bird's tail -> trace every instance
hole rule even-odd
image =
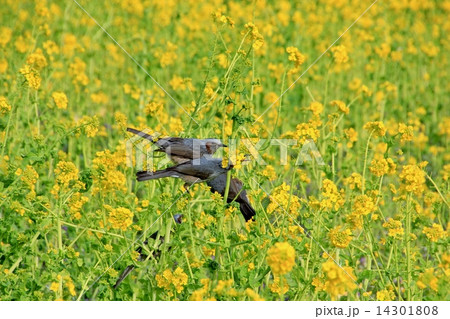
[[[240,203],[240,210],[244,217],[246,221],[252,220],[256,213],[252,206],[251,206],[249,202],[245,201]]]
[[[179,177],[177,173],[173,171],[166,169],[165,170],[155,171],[156,172],[141,171],[136,173],[137,181],[143,181],[156,179],[168,177]]]
[[[113,287],[114,289],[118,289],[117,288],[121,283],[131,272],[135,267],[134,265],[130,265],[125,268],[125,269],[117,280],[114,286]]]
[[[137,135],[141,137],[151,141],[153,143],[155,143],[156,142],[153,136],[141,131],[131,128],[127,128],[127,131]]]

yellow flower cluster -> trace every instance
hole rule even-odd
[[[260,34],[258,29],[253,23],[249,22],[250,23],[245,24],[245,28],[247,29],[250,34],[251,38],[253,41],[253,42],[252,46],[254,50],[258,50],[259,49],[263,46],[264,42],[264,39],[262,35]]]
[[[85,133],[87,137],[95,137],[97,134],[99,130],[99,125],[100,125],[98,117],[96,116],[91,117],[87,116],[83,116],[79,122],[77,124],[78,127]]]
[[[388,235],[396,239],[401,239],[404,233],[404,229],[403,229],[401,221],[396,220],[391,218],[389,218],[387,222],[383,223],[383,227],[387,229],[388,229]]]
[[[4,96],[0,96],[0,115],[4,115],[10,112],[11,110],[11,105],[9,105],[7,100]]]
[[[353,172],[349,177],[344,179],[344,184],[349,186],[350,189],[353,190],[357,188],[357,189],[361,189],[363,181],[362,180],[362,176],[358,173]]]
[[[67,109],[68,101],[68,99],[64,92],[53,92],[52,95],[53,100],[58,109]]]
[[[402,170],[399,176],[401,180],[400,190],[406,191],[408,193],[412,193],[418,196],[424,192],[426,188],[425,181],[426,183],[425,177],[425,173],[422,168],[427,163],[422,163],[419,165],[412,164],[403,166]]]
[[[80,58],[76,57],[75,56],[74,62],[70,64],[69,69],[69,74],[70,74],[72,78],[72,82],[76,85],[81,85],[85,86],[89,83],[89,79],[85,72],[86,70],[86,63],[81,60]]]
[[[57,165],[54,171],[56,178],[57,183],[64,187],[68,187],[70,182],[76,180],[78,180],[78,173],[79,173],[78,169],[75,165],[74,163],[65,161],[60,161]]]
[[[343,45],[339,45],[332,47],[331,52],[332,50],[334,61],[338,64],[344,64],[348,62],[349,60],[349,59],[346,47]]]
[[[287,273],[291,271],[295,264],[295,251],[293,247],[287,242],[278,242],[268,250],[266,260],[272,271],[274,275],[282,275]]]
[[[442,225],[434,223],[433,223],[432,227],[424,227],[423,232],[429,240],[433,242],[437,242],[440,239],[446,238],[447,237],[447,233],[444,230],[442,226]]]
[[[345,114],[349,114],[350,110],[348,106],[342,101],[338,100],[334,100],[330,102],[330,105],[335,106],[337,107],[339,111]]]
[[[283,295],[288,292],[289,288],[289,285],[288,285],[286,280],[282,280],[284,279],[280,276],[274,276],[274,280],[273,281],[269,286],[271,292],[281,295]]]
[[[67,289],[68,289],[70,296],[74,296],[76,295],[75,286],[70,276],[65,276],[57,275],[57,281],[51,283],[49,289],[54,292],[58,295],[61,291],[62,294],[62,287],[63,289],[62,283],[64,282]]]
[[[44,55],[43,54],[42,49],[38,48],[36,50],[27,57],[26,63],[33,68],[37,70],[40,70],[47,66],[47,61]]]
[[[264,301],[265,299],[263,298],[256,292],[252,289],[251,288],[247,288],[245,291],[245,294],[254,301]]]
[[[289,55],[288,60],[294,62],[294,66],[296,69],[302,65],[305,61],[306,59],[305,55],[300,52],[296,47],[288,47],[286,50],[286,51]]]
[[[296,131],[294,135],[294,138],[298,140],[300,146],[304,144],[306,140],[311,139],[315,141],[320,137],[320,131],[313,124],[309,123],[301,123],[296,126]]]
[[[369,122],[364,125],[363,128],[367,130],[373,134],[373,136],[377,137],[381,137],[385,135],[386,133],[386,128],[383,122],[377,121],[373,121],[375,122]]]
[[[209,290],[210,279],[208,278],[204,278],[200,280],[200,283],[204,286],[199,289],[195,290],[190,297],[189,300],[194,301],[203,301],[206,295],[208,294]],[[216,300],[211,298],[210,298],[207,300]]]
[[[227,24],[231,27],[233,28],[234,27],[234,23],[233,19],[228,16],[223,15],[221,12],[214,12],[212,16],[213,16],[214,21],[215,21],[219,22],[223,24]]]
[[[37,90],[39,89],[41,83],[41,79],[39,73],[28,65],[23,66],[18,72],[24,76],[27,83],[30,88]]]
[[[354,143],[358,140],[358,132],[353,128],[347,128],[349,129],[344,129],[344,134],[346,139],[348,140],[347,145],[348,148],[352,148]]]
[[[0,29],[0,45],[1,47],[5,47],[7,43],[11,40],[12,33],[12,29],[11,28],[2,26]]]
[[[299,198],[290,192],[291,186],[284,183],[274,189],[270,197],[270,202],[267,208],[267,211],[269,214],[277,211],[283,214],[288,213],[289,217],[293,218],[297,217],[299,213],[300,203]]]
[[[417,285],[420,289],[424,289],[428,287],[435,291],[439,290],[438,289],[439,279],[435,276],[434,272],[434,268],[429,268],[425,270],[425,272],[420,274],[418,279],[416,283]]]
[[[395,294],[392,286],[389,286],[388,289],[384,289],[377,292],[377,301],[391,301],[395,300]]]
[[[169,269],[167,269],[161,274],[157,274],[156,279],[158,287],[164,288],[169,296],[173,296],[172,290],[175,289],[177,293],[181,293],[186,285],[188,281],[188,275],[184,272],[182,268],[178,267],[173,272]]]
[[[322,196],[323,198],[320,203],[320,208],[324,210],[337,210],[341,208],[344,204],[345,200],[343,196],[343,190],[339,192],[336,185],[330,179],[324,179],[322,185]]]
[[[395,174],[397,165],[394,162],[391,158],[384,158],[384,156],[380,154],[375,154],[374,158],[371,162],[370,166],[369,167],[370,172],[376,176],[382,176],[386,174],[391,174],[389,175]]]
[[[341,230],[341,226],[337,226],[330,230],[328,235],[333,245],[338,248],[345,248],[348,246],[352,239],[352,232],[348,229]]]
[[[132,224],[134,215],[129,209],[122,207],[117,208],[115,209],[108,206],[105,207],[110,210],[109,216],[108,220],[111,224],[114,229],[120,229],[124,231]]]
[[[399,134],[401,134],[400,140],[403,142],[410,141],[412,141],[414,136],[413,133],[414,129],[413,126],[408,126],[403,123],[399,123],[399,127],[398,130]]]
[[[323,104],[319,102],[315,101],[314,101],[310,104],[309,109],[313,114],[313,116],[318,116],[323,112],[324,108]]]
[[[314,278],[313,285],[316,286],[316,291],[322,290],[326,292],[330,295],[332,300],[335,300],[341,296],[346,295],[357,287],[354,282],[356,278],[351,267],[345,266],[341,267],[336,264],[333,260],[329,259],[324,263],[322,265],[322,270],[325,276],[322,279],[318,277]]]
[[[226,295],[231,297],[235,297],[239,294],[238,293],[232,286],[234,282],[232,278],[227,280],[218,280],[218,282],[216,286],[213,290],[213,292],[217,294],[219,296]]]
[[[68,204],[69,208],[69,212],[74,219],[81,219],[81,210],[84,204],[85,204],[89,201],[88,197],[84,196],[79,192],[75,192],[71,197]]]
[[[27,165],[25,170],[23,172],[20,168],[16,171],[16,175],[20,176],[21,181],[25,183],[32,193],[33,192],[35,191],[35,185],[39,177],[38,173],[36,171],[31,165]]]

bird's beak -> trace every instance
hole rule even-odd
[[[221,144],[222,147],[227,147],[229,146],[225,144]]]

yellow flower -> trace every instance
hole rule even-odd
[[[263,45],[264,43],[264,39],[262,35],[260,34],[258,29],[253,23],[249,22],[250,23],[245,24],[245,27],[248,31],[253,42],[252,46],[255,51],[260,49]]]
[[[268,178],[270,180],[275,180],[277,177],[276,171],[272,165],[267,165],[263,171],[261,172],[262,176],[264,176]]]
[[[310,104],[309,109],[313,114],[313,115],[318,116],[323,112],[324,108],[323,104],[319,102],[315,101]]]
[[[286,50],[286,51],[289,55],[288,60],[294,62],[294,67],[297,68],[303,64],[305,62],[306,58],[296,47],[288,47]]]
[[[328,235],[333,245],[338,248],[345,248],[348,246],[352,239],[352,232],[348,229],[342,230],[341,232],[341,228],[342,227],[338,226],[330,230]]]
[[[270,290],[274,293],[283,295],[288,292],[289,288],[289,285],[288,285],[286,280],[282,280],[281,276],[275,276],[272,284],[269,285]],[[282,287],[281,285],[282,283]]]
[[[29,55],[26,61],[26,63],[37,70],[40,70],[47,66],[47,61],[44,55],[43,54],[42,49],[38,48],[35,51]]]
[[[395,220],[391,218],[389,218],[387,222],[383,223],[383,227],[388,229],[388,235],[396,239],[401,239],[404,233],[404,230],[400,221]]]
[[[330,210],[337,210],[343,206],[345,202],[345,201],[342,195],[338,190],[336,185],[330,180],[328,179],[323,180],[321,191],[322,189],[322,194],[323,198],[320,204],[321,209]]]
[[[250,288],[248,288],[245,290],[245,294],[254,301],[264,301],[265,299],[259,296],[259,294]]]
[[[369,169],[374,176],[382,176],[386,174],[394,174],[396,171],[396,167],[397,167],[393,160],[390,158],[385,158],[380,154],[376,154],[370,164]]]
[[[35,185],[39,177],[38,173],[36,171],[32,166],[28,165],[27,164],[26,168],[21,177],[21,179],[28,187],[31,191],[34,191],[35,187]]]
[[[219,295],[223,295],[226,294],[227,290],[229,290],[233,284],[233,279],[228,279],[230,280],[219,280],[216,287],[212,290]]]
[[[79,122],[77,123],[77,127],[78,126],[83,130],[87,137],[94,137],[98,134],[100,124],[97,116],[90,117],[88,116],[83,116]]]
[[[0,115],[4,115],[10,112],[11,110],[11,105],[8,104],[8,102],[4,96],[0,96]]]
[[[12,34],[12,29],[8,27],[3,27],[3,25],[0,29],[0,45],[1,47],[5,47],[8,42],[10,41]]]
[[[333,54],[334,61],[338,64],[344,64],[348,62],[349,60],[349,59],[346,47],[343,45],[337,45],[339,46],[334,46],[331,50]]]
[[[59,288],[59,282],[52,282],[52,284],[50,286],[50,290],[54,292],[58,292]]]
[[[123,113],[119,111],[116,111],[114,114],[114,118],[118,129],[121,130],[125,130],[127,126],[127,116]]]
[[[399,126],[398,131],[401,135],[401,139],[400,137],[401,142],[410,141],[412,141],[414,136],[413,134],[413,130],[414,130],[413,126],[408,126],[403,123],[400,123]]]
[[[330,105],[335,106],[337,107],[339,111],[345,114],[349,114],[350,110],[343,101],[338,100],[334,100],[330,102]]]
[[[433,242],[437,242],[440,239],[446,238],[446,234],[447,235],[443,228],[440,224],[433,223],[432,227],[424,227],[423,232],[429,240]]]
[[[419,288],[422,289],[429,287],[433,290],[437,292],[438,290],[438,279],[434,274],[434,268],[429,268],[425,270],[425,272],[420,274],[417,282],[416,283]]]
[[[41,79],[38,72],[34,69],[29,66],[30,65],[25,65],[25,66],[20,69],[19,68],[19,73],[23,75],[29,87],[34,89],[37,90],[39,89],[41,83]]]
[[[0,74],[6,73],[6,72],[8,68],[8,61],[5,59],[0,59]]]
[[[412,164],[403,166],[402,171],[399,176],[402,182],[400,186],[400,189],[409,193],[413,193],[416,195],[421,195],[425,190],[426,184],[425,176],[425,172],[418,165]]]
[[[272,271],[275,275],[282,275],[290,272],[295,264],[295,251],[293,247],[288,243],[284,242],[277,243],[268,250],[266,260]]]
[[[377,301],[391,301],[395,300],[395,294],[391,286],[390,289],[385,289],[377,292]]]
[[[386,129],[383,123],[384,122],[377,121],[373,121],[375,122],[368,122],[362,127],[365,129],[369,131],[370,132],[374,132],[372,133],[376,138],[376,136],[380,137],[385,135],[386,133]]]
[[[58,109],[66,109],[68,104],[68,99],[64,92],[53,92],[52,95],[53,100]]]
[[[162,112],[164,111],[164,105],[162,101],[151,101],[145,106],[144,111],[144,113],[148,115],[154,116],[158,115]]]
[[[187,284],[188,280],[188,276],[184,272],[182,268],[178,267],[173,273],[169,268],[165,270],[162,275],[158,274],[156,276],[157,283],[158,287],[163,288],[168,291],[168,295],[171,296],[174,294],[170,290],[175,289],[179,293],[181,293]]]
[[[68,187],[69,183],[74,180],[78,180],[78,172],[79,172],[76,166],[72,162],[60,161],[57,165],[54,171],[56,178],[57,183],[62,185],[66,187]]]
[[[330,294],[332,300],[336,300],[339,296],[346,295],[349,291],[353,291],[357,287],[354,282],[356,278],[353,273],[353,269],[347,266],[339,267],[333,260],[329,259],[324,263],[322,265],[322,270],[325,275],[325,281],[323,286],[323,290]]]
[[[109,213],[109,217],[108,220],[111,224],[114,229],[120,229],[125,231],[132,224],[132,220],[134,215],[129,209],[122,207],[118,207],[120,208],[112,209],[113,210]]]
[[[344,129],[344,134],[346,138],[347,139],[348,139],[347,147],[350,148],[352,148],[354,143],[358,140],[358,133],[354,128],[350,128],[348,129]]]
[[[296,126],[296,131],[294,135],[294,137],[298,140],[300,145],[303,145],[306,141],[308,139],[312,139],[313,141],[317,141],[317,140],[320,136],[320,131],[313,125],[309,123],[301,123]]]
[[[292,194],[291,197],[290,186],[284,183],[274,189],[270,197],[270,202],[267,208],[267,212],[270,214],[276,211],[284,214],[287,212],[290,217],[294,218],[298,216],[299,212],[300,205],[299,198]]]
[[[350,177],[344,179],[344,184],[349,186],[352,190],[356,188],[361,189],[363,181],[362,180],[362,176],[358,173],[352,173]]]

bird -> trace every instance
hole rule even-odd
[[[127,128],[127,131],[149,140],[159,148],[154,151],[159,152],[165,152],[171,159],[171,160],[177,164],[181,164],[190,160],[203,157],[205,155],[213,155],[220,147],[228,147],[218,139],[209,138],[205,139],[169,137],[158,139],[151,135],[133,128]]]
[[[153,172],[149,171],[141,171],[136,173],[137,179],[138,182],[168,177],[182,178],[186,184],[191,185],[195,183],[209,181],[225,173],[233,167],[231,163],[226,166],[228,167],[222,167],[222,159],[218,158],[213,158],[208,156],[204,156],[199,158],[193,159],[171,167],[162,170],[158,170]]]
[[[238,202],[240,206],[240,210],[246,222],[250,220],[253,220],[256,213],[254,209],[251,205],[248,199],[246,192],[243,188],[243,182],[237,178],[231,178],[227,200],[227,203],[230,203],[234,201]],[[210,188],[211,192],[215,192],[219,193],[223,196],[225,196],[225,192],[227,180],[227,173],[223,173],[216,177],[206,182]]]

